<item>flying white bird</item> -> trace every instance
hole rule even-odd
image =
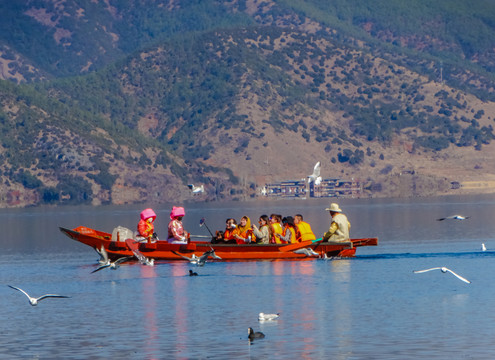
[[[54,294],[46,294],[37,298],[31,297],[28,293],[21,289],[20,288],[9,285],[7,285],[11,288],[21,292],[27,296],[29,300],[29,302],[32,306],[36,306],[40,300],[47,298],[70,298],[67,296],[60,295]]]
[[[464,220],[469,218],[469,216],[467,217],[460,215],[454,215],[450,216],[437,219],[437,221],[450,220]]]
[[[193,194],[197,194],[204,193],[204,185],[198,186],[192,185],[194,184],[189,184],[188,186],[191,190]]]
[[[261,321],[269,321],[274,320],[278,318],[280,314],[279,313],[275,314],[266,314],[261,312],[260,314],[259,312],[258,320]]]
[[[102,244],[100,249],[99,249],[96,247],[94,248],[96,252],[100,255],[100,259],[98,261],[100,265],[109,265],[110,263],[110,261],[107,253],[103,245]]]
[[[319,256],[319,254],[312,249],[310,248],[302,248],[300,249],[294,250],[293,252],[297,254],[303,254],[309,257],[310,256]]]
[[[221,256],[220,258],[217,254],[216,256],[214,249],[212,249],[205,252],[199,257],[197,257],[194,253],[190,258],[186,256],[185,256],[174,251],[171,251],[175,254],[189,261],[191,264],[199,266],[204,266],[208,258],[210,257],[221,260]]]
[[[487,251],[487,249],[484,243],[480,244],[483,245],[481,247],[482,251]]]
[[[314,167],[313,173],[312,174],[308,176],[308,183],[309,183],[313,181],[315,185],[319,185],[321,183],[322,179],[320,175],[320,169],[321,167],[320,162],[317,162]]]
[[[127,257],[122,257],[118,259],[113,262],[109,261],[109,262],[110,263],[101,265],[96,269],[91,272],[93,273],[99,271],[105,268],[109,268],[113,270],[115,270],[120,267],[120,264],[133,258],[133,256],[125,256]]]
[[[154,266],[154,259],[152,258],[148,258],[142,254],[139,250],[133,248],[131,249],[136,258],[138,259],[141,264],[150,266]]]
[[[461,276],[457,274],[453,271],[445,267],[434,267],[436,268],[432,268],[423,270],[412,271],[415,273],[422,273],[434,270],[441,270],[443,274],[448,272],[452,274],[462,281],[463,281],[469,284],[472,282],[468,280]]]

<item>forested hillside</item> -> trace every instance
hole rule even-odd
[[[316,161],[322,161],[324,177],[352,177],[377,183],[373,196],[405,196],[447,193],[451,182],[491,178],[495,173],[492,156],[494,111],[493,94],[493,40],[495,33],[495,6],[485,1],[391,2],[343,1],[184,1],[178,2],[48,1],[21,1],[0,5],[0,74],[5,80],[0,82],[0,180],[1,206],[15,206],[49,203],[120,203],[141,201],[210,200],[256,196],[257,188],[270,181],[305,178]],[[206,194],[194,197],[187,190],[186,183],[205,183]]]

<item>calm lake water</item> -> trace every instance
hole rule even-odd
[[[339,204],[352,222],[351,237],[379,237],[379,246],[358,248],[356,258],[339,260],[240,262],[212,262],[201,268],[182,262],[159,262],[153,267],[125,263],[116,271],[104,270],[91,274],[99,259],[95,251],[64,236],[57,228],[84,225],[109,232],[118,225],[135,229],[142,207],[90,207],[0,210],[0,225],[2,229],[0,264],[0,358],[7,359],[330,359],[495,359],[495,312],[491,311],[495,296],[495,196],[417,199],[339,199]],[[249,215],[254,221],[262,213],[303,214],[318,236],[329,226],[328,213],[324,211],[330,199],[313,200],[186,204],[185,228],[193,234],[208,235],[207,229],[198,225],[203,216],[212,231],[224,228],[225,217]],[[25,296],[6,285],[17,286],[36,296],[48,293],[67,295],[69,299],[47,299],[32,307]],[[153,206],[157,214],[156,231],[165,238],[170,206]],[[473,282],[469,285],[439,271],[417,274],[412,271],[445,265]],[[250,344],[247,337],[248,326],[264,333],[266,337]],[[277,321],[258,323],[258,312],[282,314]],[[438,221],[434,219],[458,213],[471,217],[464,221]],[[188,277],[189,268],[199,273],[197,277]],[[489,251],[481,252],[481,243],[485,244]]]

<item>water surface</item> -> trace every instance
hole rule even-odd
[[[447,359],[494,359],[495,351],[492,335],[495,331],[494,316],[491,307],[495,294],[492,283],[495,273],[495,198],[485,196],[403,200],[347,199],[338,201],[352,223],[352,237],[378,236],[380,246],[359,248],[356,258],[325,261],[212,262],[198,268],[183,262],[159,262],[153,267],[125,263],[118,271],[104,270],[92,274],[98,256],[93,250],[64,236],[57,228],[84,225],[109,232],[117,225],[135,228],[141,207],[85,207],[0,210],[0,222],[3,232],[0,259],[0,307],[1,317],[0,358],[19,359],[107,359],[113,357],[135,359],[229,359],[236,358],[319,359]],[[254,220],[263,213],[303,214],[318,235],[324,232],[330,223],[325,209],[330,200],[269,201],[197,204],[186,206],[185,228],[195,235],[208,235],[207,228],[198,226],[200,218],[205,217],[210,230],[223,229],[226,217],[248,215]],[[70,299],[45,299],[36,307],[31,307],[23,294],[9,288],[7,284],[21,287],[36,297],[48,292],[69,295]],[[439,271],[415,275],[411,271],[438,266],[447,266],[473,282],[469,285]],[[157,233],[165,236],[170,206],[155,206]],[[258,323],[258,312],[278,312],[282,314],[277,321]],[[456,213],[472,216],[466,221],[439,222],[434,219]],[[267,336],[250,344],[246,338],[249,325]],[[199,273],[197,277],[188,277],[189,268]],[[481,243],[485,243],[489,251],[481,252]]]

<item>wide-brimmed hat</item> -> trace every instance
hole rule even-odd
[[[336,203],[331,203],[330,207],[325,209],[326,211],[339,212],[339,213],[343,211],[340,209],[338,204]]]

